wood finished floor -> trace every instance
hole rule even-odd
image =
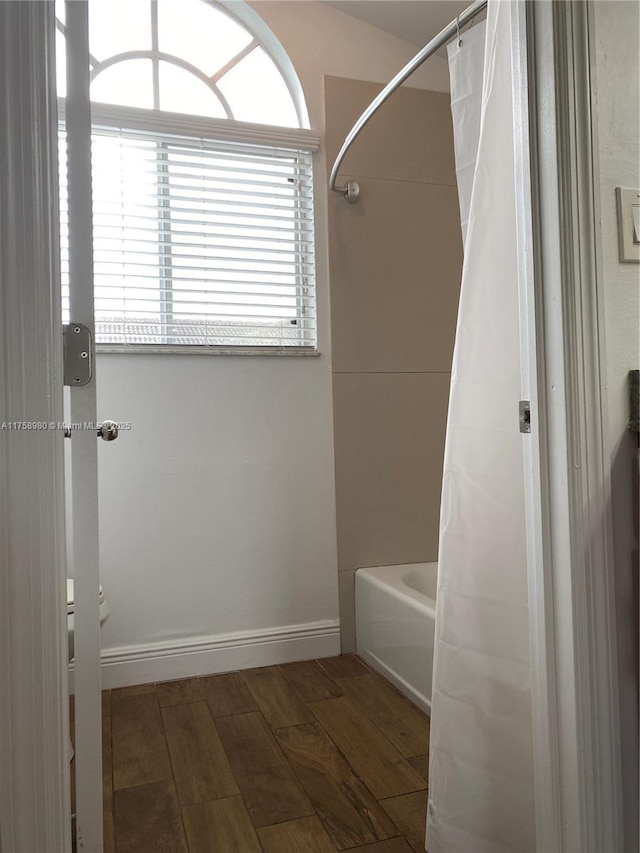
[[[379,675],[367,668],[355,655],[345,656],[109,691],[103,693],[103,737],[105,853],[331,853],[345,850],[377,853],[423,853],[427,790],[428,718]]]

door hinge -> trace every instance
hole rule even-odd
[[[531,433],[531,414],[530,401],[526,400],[519,401],[519,431],[522,433]]]
[[[90,329],[81,323],[72,323],[63,326],[63,352],[64,374],[64,384],[71,386],[82,386],[88,384],[92,377],[93,369],[92,346],[92,337]]]

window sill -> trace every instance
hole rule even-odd
[[[129,354],[172,355],[238,356],[283,357],[320,357],[321,353],[315,349],[296,347],[279,348],[273,347],[227,347],[184,345],[180,346],[166,345],[147,345],[139,344],[135,345],[117,344],[96,344],[96,354]]]

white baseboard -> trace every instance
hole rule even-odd
[[[340,654],[339,620],[323,620],[316,622],[265,629],[196,637],[141,645],[103,649],[101,657],[102,688],[106,689],[205,675],[336,655]],[[69,668],[69,687],[73,693],[73,661]]]

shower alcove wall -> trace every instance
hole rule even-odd
[[[347,205],[340,194],[329,193],[329,245],[338,553],[342,651],[354,651],[354,575],[356,568],[434,561],[437,553],[442,466],[451,365],[462,263],[462,252],[449,94],[403,86],[375,117],[346,157],[339,179],[357,178],[363,191],[357,205]],[[382,87],[371,83],[335,77],[325,77],[326,155],[329,167],[350,128]]]

